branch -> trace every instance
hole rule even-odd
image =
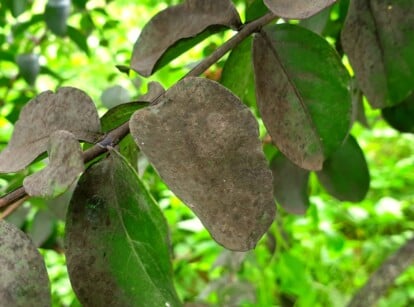
[[[196,66],[183,77],[197,76],[201,74],[228,52],[235,47],[251,34],[260,30],[265,25],[277,18],[273,13],[267,13],[267,14],[249,23],[245,24],[243,28],[230,39],[216,50],[209,56],[204,59]],[[129,132],[129,123],[125,122],[120,126],[114,129],[95,145],[83,153],[83,158],[85,163],[94,159],[107,151],[107,146],[116,146]],[[27,196],[23,186],[11,192],[0,198],[0,208],[6,207]]]
[[[367,283],[354,296],[347,307],[359,307],[374,306],[376,302],[380,299],[393,284],[396,278],[405,271],[408,267],[414,263],[414,237],[406,242],[403,246],[387,259],[379,268],[376,272],[371,275]]]

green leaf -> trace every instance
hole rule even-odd
[[[262,150],[262,145],[259,139],[257,122],[247,107],[228,90],[216,82],[203,78],[188,77],[179,82],[160,97],[157,103],[134,113],[130,121],[130,130],[137,144],[173,192],[196,214],[215,240],[228,249],[244,251],[254,248],[258,241],[269,228],[275,215],[275,206],[273,198],[272,177]]]
[[[327,160],[324,163],[323,169],[317,173],[318,179],[328,192],[336,198],[342,201],[358,202],[364,199],[369,189],[370,177],[367,163],[363,152],[355,139],[352,135],[349,135],[345,143]]]
[[[316,34],[299,26],[287,24],[267,26],[261,33],[255,36],[253,46],[253,56],[258,104],[265,126],[279,150],[293,162],[303,168],[311,170],[318,170],[322,168],[323,161],[327,158],[340,146],[347,135],[350,128],[352,107],[349,89],[350,83],[350,78],[338,55],[325,40]]]
[[[84,34],[79,30],[71,26],[67,26],[67,34],[70,39],[83,51],[84,51],[89,57],[90,53],[89,47],[87,41],[87,36]]]
[[[160,210],[139,179],[136,173],[122,156],[115,151],[110,151],[110,157],[91,166],[81,178],[74,192],[68,211],[66,229],[66,257],[71,283],[81,303],[87,306],[181,306],[174,289],[172,277],[172,266],[170,261],[168,232],[166,222]]]
[[[209,27],[213,26],[230,27],[237,28],[241,23],[239,16],[232,2],[228,0],[212,0],[208,1],[200,0],[186,0],[183,4],[170,7],[162,11],[152,18],[147,24],[135,44],[131,61],[131,68],[144,76],[149,76],[158,69],[170,62],[175,57],[187,50],[205,38],[214,33]],[[173,45],[173,49],[169,50]]]
[[[45,21],[47,26],[55,35],[60,36],[66,36],[69,27],[67,25],[67,20],[69,16],[70,12],[71,2],[70,0],[48,0],[48,1],[45,7],[44,16]]]
[[[370,104],[376,108],[382,108],[392,106],[400,102],[413,92],[414,86],[414,37],[413,33],[414,25],[414,6],[412,0],[389,1],[375,0],[370,1],[364,0],[352,0],[350,4],[347,17],[342,32],[342,45],[351,63],[359,84]]]
[[[131,102],[129,103],[121,104],[109,110],[102,116],[101,121],[102,131],[107,132],[111,130],[128,121],[132,115],[136,110],[140,109],[149,105],[149,102]]]
[[[48,277],[45,265],[42,257],[30,239],[20,230],[13,225],[6,222],[0,219],[0,290],[1,306],[8,306],[24,307],[29,306],[51,306],[51,297]]]
[[[11,9],[12,14],[15,18],[22,14],[27,8],[28,4],[28,0],[12,0]]]
[[[229,89],[243,101],[246,105],[252,106],[256,104],[254,74],[252,62],[252,38],[248,37],[234,49],[231,52],[223,67],[220,83],[224,86]]]
[[[246,22],[248,22],[256,19],[259,18],[269,12],[269,9],[265,5],[262,0],[253,0],[247,5],[246,10]]]
[[[304,214],[309,205],[308,185],[309,177],[309,171],[303,169],[294,164],[281,153],[275,155],[271,162],[270,168],[272,169],[273,179],[274,195],[277,201],[284,209],[290,213],[299,214]]]
[[[12,31],[14,36],[18,36],[26,33],[29,32],[28,30],[31,26],[43,21],[45,19],[44,18],[43,14],[36,14],[32,15],[30,20],[26,21],[27,22],[18,23],[12,26]]]
[[[399,104],[391,107],[382,109],[382,115],[385,120],[394,128],[402,132],[414,133],[414,94],[411,94],[409,97]]]

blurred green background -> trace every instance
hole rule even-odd
[[[279,207],[276,221],[254,251],[244,253],[230,252],[215,243],[192,212],[171,193],[142,155],[137,162],[140,175],[162,209],[169,223],[172,241],[175,282],[180,297],[187,302],[202,302],[217,306],[344,306],[358,288],[362,286],[383,260],[413,235],[414,223],[414,135],[398,133],[382,119],[380,111],[373,110],[364,102],[368,127],[355,122],[352,132],[365,153],[370,170],[371,180],[370,190],[365,200],[359,203],[340,202],[325,192],[312,173],[309,187],[310,205],[305,215],[291,215]],[[129,65],[133,46],[143,26],[156,12],[180,1],[72,0],[66,35],[61,36],[46,26],[44,13],[47,2],[42,0],[3,0],[0,4],[0,148],[4,148],[10,138],[14,124],[22,107],[33,97],[44,90],[54,90],[60,86],[75,86],[87,92],[94,100],[101,115],[115,103],[125,102],[145,94],[149,81],[158,81],[166,88],[172,85],[199,61],[233,34],[229,31],[215,36],[198,45],[146,80],[132,72],[128,75],[120,71],[115,65]],[[78,306],[67,275],[63,248],[65,210],[70,195],[69,191],[55,200],[30,199],[6,219],[27,232],[44,255],[51,280],[54,306]],[[394,286],[380,302],[379,306],[414,306],[414,265],[397,279]],[[40,161],[20,173],[0,175],[0,191],[1,195],[19,186],[26,175],[43,167],[45,162]],[[330,11],[331,31],[325,33],[328,41],[335,46],[340,25],[340,7],[347,1],[340,1]],[[40,71],[35,81],[24,75],[17,59],[23,54],[31,54],[29,62],[22,64],[28,71]],[[222,61],[207,71],[207,77],[218,79]],[[235,1],[239,11],[243,17],[247,1]],[[265,137],[265,129],[261,125],[261,136]],[[271,157],[275,150],[267,149]]]

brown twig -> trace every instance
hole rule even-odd
[[[239,44],[246,38],[253,33],[258,31],[265,25],[269,23],[277,17],[273,13],[269,13],[247,24],[235,35],[216,50],[209,56],[201,61],[201,62],[185,75],[185,77],[196,76],[200,75],[212,65],[217,62],[220,58]],[[127,121],[106,135],[96,144],[92,147],[84,152],[83,157],[85,163],[94,159],[107,151],[108,146],[112,147],[118,144],[129,132],[129,123]],[[19,188],[0,198],[0,208],[9,206],[27,195],[23,187],[19,187]]]
[[[26,195],[24,197],[15,202],[9,206],[2,212],[1,212],[0,216],[0,220],[4,219],[5,218],[10,215],[22,205],[29,197],[30,196]]]
[[[378,268],[376,272],[371,275],[368,281],[353,297],[347,307],[367,307],[374,306],[377,301],[381,298],[392,285],[397,277],[405,271],[408,267],[414,263],[414,238],[409,240],[392,255]]]

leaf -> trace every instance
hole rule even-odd
[[[254,248],[261,236],[266,232],[273,220],[275,209],[273,198],[271,173],[267,165],[258,136],[258,125],[248,108],[243,105],[236,96],[214,81],[201,78],[186,78],[171,88],[161,97],[156,105],[136,111],[131,119],[130,124],[131,133],[140,148],[172,191],[192,209],[217,242],[229,249],[242,251]]]
[[[67,26],[67,34],[68,36],[79,48],[81,50],[87,55],[89,56],[90,54],[89,45],[88,47],[87,38],[88,38],[87,35],[86,35],[79,30],[71,26]]]
[[[265,125],[275,144],[284,155],[300,167],[310,170],[318,170],[322,168],[322,162],[340,146],[347,135],[351,124],[351,97],[349,91],[350,78],[339,57],[326,41],[316,34],[299,26],[287,24],[280,24],[267,27],[259,35],[255,36],[253,44],[253,57],[256,80],[256,91],[259,110]]]
[[[79,143],[73,134],[66,131],[60,130],[55,132],[50,136],[48,152],[49,156],[49,165],[44,169],[25,178],[23,185],[28,195],[33,196],[46,197],[50,198],[55,197],[65,192],[84,170],[83,153]]]
[[[160,210],[130,165],[116,151],[110,151],[109,158],[101,161],[88,168],[79,181],[68,209],[65,240],[67,265],[72,286],[81,303],[86,306],[181,306],[173,287],[172,268],[170,261],[168,232],[166,222]]]
[[[230,90],[242,100],[246,105],[252,106],[256,104],[254,74],[252,62],[252,41],[251,37],[248,37],[235,48],[231,52],[224,65],[220,82],[224,86]]]
[[[28,0],[12,0],[11,6],[11,10],[13,17],[17,18],[20,15],[27,9],[28,4]]]
[[[1,272],[0,285],[1,306],[31,307],[40,306],[51,306],[51,297],[48,277],[45,265],[43,259],[35,247],[26,234],[14,226],[0,219],[0,268]]]
[[[31,225],[28,231],[28,234],[31,238],[33,242],[36,247],[41,247],[53,233],[56,220],[52,214],[49,210],[39,210],[33,218]]]
[[[265,5],[270,9],[273,13],[282,18],[295,19],[304,19],[314,15],[325,8],[333,4],[336,0],[280,0],[264,0]]]
[[[165,93],[165,90],[161,84],[155,81],[152,81],[148,83],[148,89],[146,94],[140,97],[140,100],[143,101],[153,102],[154,101],[160,96]]]
[[[69,33],[69,28],[67,25],[67,20],[70,14],[71,0],[48,0],[48,1],[45,7],[44,16],[45,21],[47,26],[51,31],[53,33],[58,36],[64,36]]]
[[[411,0],[391,1],[393,2],[375,0],[369,1],[363,0],[350,1],[350,5],[345,23],[342,30],[342,44],[352,66],[360,86],[371,105],[375,108],[382,108],[392,106],[400,102],[413,92],[414,86],[414,38],[412,29],[414,29],[414,7]]]
[[[134,47],[131,63],[131,68],[144,76],[149,76],[155,71],[155,67],[167,50],[182,39],[194,38],[211,26],[223,26],[237,28],[241,23],[239,16],[232,2],[228,0],[212,0],[208,1],[200,0],[187,0],[182,4],[168,8],[155,15],[151,20],[144,28]],[[194,42],[179,49],[174,56],[178,55],[194,45]],[[170,61],[173,57],[169,56]]]
[[[287,211],[294,214],[304,214],[309,205],[308,185],[309,177],[309,171],[303,169],[294,164],[282,154],[280,152],[272,159],[270,167],[272,171],[273,177],[274,196],[275,196],[277,202]]]
[[[358,202],[364,199],[367,192],[368,192],[370,179],[368,167],[363,152],[352,135],[349,135],[344,145],[328,159],[324,163],[323,169],[317,173],[318,178],[321,183],[330,194],[336,198],[342,201]]]
[[[316,14],[300,21],[300,25],[322,36],[322,34],[325,28],[330,20],[331,7],[327,7]]]
[[[129,103],[121,104],[109,110],[102,116],[101,121],[102,129],[105,133],[115,128],[128,121],[134,112],[140,109],[149,105],[147,102],[131,102]]]
[[[263,0],[253,0],[248,2],[250,2],[251,3],[246,3],[246,11],[245,15],[246,19],[246,23],[253,20],[257,19],[269,12],[268,8],[264,5]]]
[[[399,104],[394,106],[382,109],[382,115],[389,125],[398,130],[404,132],[414,133],[414,93],[409,96],[409,97]]]
[[[128,90],[124,87],[120,85],[114,85],[116,86],[107,87],[109,88],[105,89],[101,95],[101,99],[102,103],[105,107],[109,109],[121,104],[129,102],[131,100],[131,96]]]
[[[42,93],[33,99],[23,108],[19,118],[15,125],[12,137],[7,147],[0,154],[0,172],[15,172],[24,168],[34,160],[39,155],[47,150],[49,136],[54,132],[58,130],[66,130],[74,134],[77,139],[87,141],[92,143],[98,140],[100,133],[100,123],[98,114],[94,104],[90,97],[85,93],[78,89],[70,87],[62,87],[55,93],[48,91]]]

